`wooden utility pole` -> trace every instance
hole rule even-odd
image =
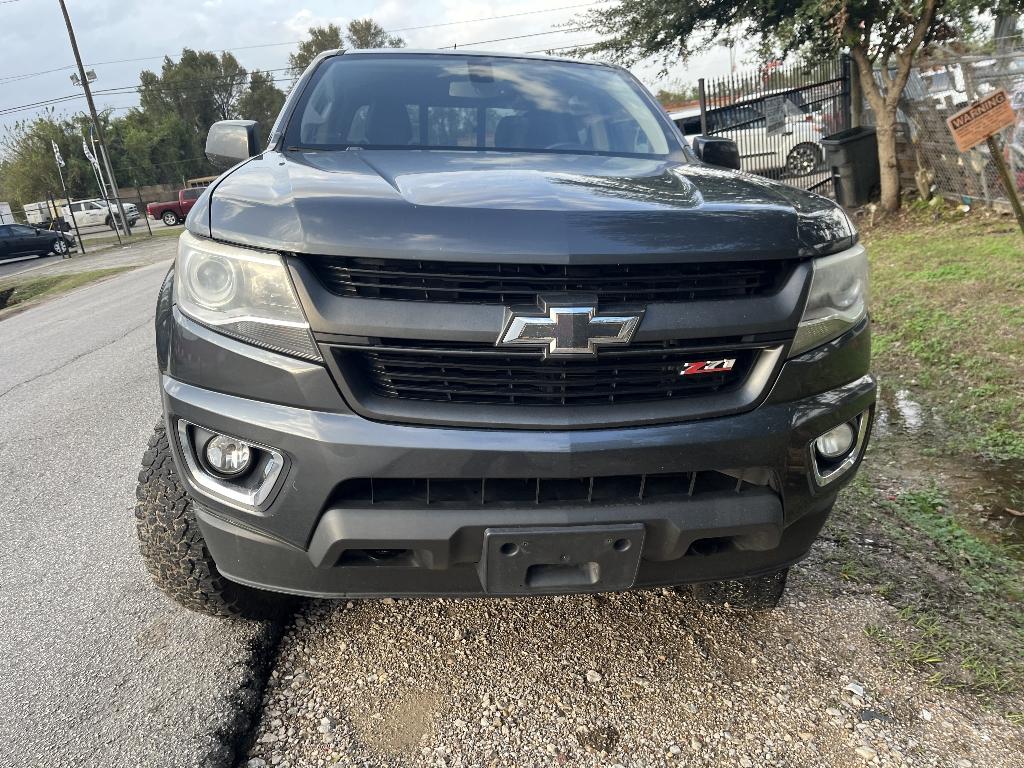
[[[124,228],[126,236],[130,236],[130,227],[119,194],[117,184],[109,160],[108,154],[105,150],[106,145],[104,135],[95,106],[88,78],[81,57],[70,17],[64,0],[58,0],[66,25],[71,45],[90,112],[91,118],[95,128],[97,138],[103,151],[103,159],[116,201],[120,223]],[[119,223],[115,222],[115,232]]]

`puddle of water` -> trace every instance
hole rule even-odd
[[[967,455],[954,457],[921,455],[920,447],[929,443],[941,448],[945,427],[935,414],[915,400],[908,389],[893,390],[883,387],[876,411],[874,429],[876,457],[889,464],[885,472],[897,471],[901,479],[915,484],[934,483],[948,493],[963,522],[976,531],[995,536],[1011,546],[1016,557],[1024,559],[1024,461],[1002,462],[998,463]]]
[[[895,392],[894,401],[894,405],[902,421],[903,425],[907,432],[913,434],[920,430],[923,423],[922,406],[912,399],[908,390],[900,389]]]

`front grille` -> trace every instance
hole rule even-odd
[[[743,493],[770,485],[773,477],[769,470],[760,468],[725,472],[713,471],[639,474],[561,478],[354,478],[341,482],[332,497],[330,506],[341,507],[383,506],[395,508],[447,507],[522,506],[647,503],[680,499],[714,493]]]
[[[583,293],[594,296],[603,303],[656,302],[675,302],[740,298],[775,293],[793,268],[793,262],[783,260],[677,264],[560,265],[375,259],[343,257],[306,257],[305,262],[328,291],[341,296],[396,300],[472,304],[534,305],[540,293]]]
[[[743,344],[734,339],[732,344],[697,344],[677,341],[639,342],[617,351],[603,350],[594,358],[544,358],[540,351],[500,349],[485,343],[437,343],[406,340],[383,340],[376,346],[337,346],[333,348],[340,369],[349,380],[365,384],[373,394],[384,398],[498,405],[575,406],[664,401],[729,391],[742,385],[763,345]],[[715,359],[735,359],[732,370],[683,376],[680,371],[690,363]]]

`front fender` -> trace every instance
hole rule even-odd
[[[161,373],[166,372],[173,324],[173,309],[174,299],[173,295],[174,269],[173,264],[164,279],[159,292],[155,316],[155,329],[158,366]]]

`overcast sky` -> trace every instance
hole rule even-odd
[[[601,5],[580,0],[386,0],[356,0],[344,3],[310,0],[299,4],[280,0],[180,0],[134,3],[123,0],[67,0],[83,59],[98,74],[95,90],[137,85],[141,69],[158,71],[164,54],[177,58],[183,47],[207,50],[230,49],[246,69],[279,69],[287,66],[288,55],[311,25],[332,21],[343,25],[353,18],[372,17],[387,29],[403,36],[410,48],[434,48],[456,44],[462,46],[516,36],[550,32],[589,8]],[[74,61],[57,0],[0,0],[0,111],[34,102],[82,93],[69,79]],[[722,47],[685,67],[674,67],[667,77],[659,79],[657,65],[636,67],[634,71],[653,91],[680,81],[695,83],[698,77],[728,73],[730,64],[729,52]],[[489,50],[526,52],[596,40],[593,32],[564,30],[555,33],[476,45]],[[135,94],[97,96],[97,106],[121,108],[118,113],[137,102]],[[39,108],[0,115],[0,130],[19,119],[32,118]],[[55,105],[59,114],[86,110],[84,97]],[[407,28],[443,24],[426,29]],[[124,59],[139,60],[104,64]]]

